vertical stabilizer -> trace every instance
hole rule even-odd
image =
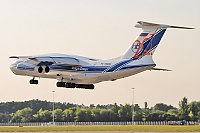
[[[141,57],[146,56],[153,55],[154,52],[159,43],[165,32],[167,27],[166,25],[162,25],[150,23],[139,21],[138,24],[135,25],[135,27],[140,28],[142,28],[142,31],[133,43],[123,55],[122,58],[124,59],[128,59],[132,58],[134,59],[143,58]]]
[[[183,27],[177,26],[173,26],[162,24],[150,23],[148,22],[138,21],[135,27],[140,28],[142,28],[142,31],[133,43],[122,56],[123,59],[136,59],[141,58],[144,56],[148,56],[153,55],[154,52],[164,34],[167,28],[171,28],[188,29],[193,29],[195,28]]]

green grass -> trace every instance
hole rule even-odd
[[[60,131],[58,132],[71,131],[121,131],[138,132],[200,132],[200,126],[140,126],[136,125],[134,126],[54,126],[44,127],[46,126],[40,127],[30,127],[26,126],[22,127],[0,127],[0,132],[45,132],[43,131],[48,132],[55,131],[53,132]]]

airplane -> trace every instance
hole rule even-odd
[[[143,29],[139,35],[126,51],[120,56],[116,58],[112,59],[104,60],[89,58],[81,56],[70,55],[60,54],[50,54],[30,56],[12,56],[9,58],[14,58],[16,59],[10,66],[11,71],[16,75],[20,75],[34,77],[30,80],[30,84],[38,84],[38,81],[34,78],[45,78],[56,79],[58,80],[56,84],[57,87],[73,88],[90,89],[94,89],[94,84],[104,81],[112,81],[134,75],[147,70],[154,70],[171,71],[167,69],[155,68],[156,65],[153,60],[152,57],[157,47],[167,28],[193,29],[193,28],[176,26],[172,26],[164,24],[159,24],[141,21],[138,21],[135,27]]]

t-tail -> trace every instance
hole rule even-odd
[[[165,32],[167,28],[174,28],[189,29],[193,29],[195,28],[183,27],[177,26],[173,26],[162,24],[150,23],[148,22],[138,21],[136,25],[134,26],[137,28],[142,28],[142,31],[133,43],[122,56],[123,59],[139,59],[145,56],[152,56],[159,43]]]

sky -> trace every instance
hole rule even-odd
[[[184,97],[188,98],[188,102],[200,100],[200,72],[199,68],[200,64],[200,13],[200,0],[193,0],[189,1],[185,0],[127,0],[16,0],[0,0],[0,47],[1,62],[0,77],[0,102],[15,101],[25,101],[35,99],[53,101],[52,91],[55,91],[55,102],[67,102],[86,105],[93,104],[111,104],[115,103],[120,104],[131,104],[133,99],[133,90],[130,88],[134,88],[134,102],[144,108],[144,102],[147,102],[149,107],[153,106],[157,103],[164,103],[178,107],[178,102]],[[194,27],[194,30],[168,29],[155,52],[153,58],[158,68],[165,68],[174,70],[170,72],[148,71],[112,82],[111,81],[95,84],[95,90],[68,89],[56,87],[56,80],[48,79],[39,79],[39,85],[29,85],[29,81],[32,77],[16,76],[10,71],[9,66],[13,61],[9,56],[16,55],[29,55],[53,53],[59,53],[77,55],[100,59],[109,59],[121,56],[133,42],[141,30],[133,26],[140,20],[165,24]]]

